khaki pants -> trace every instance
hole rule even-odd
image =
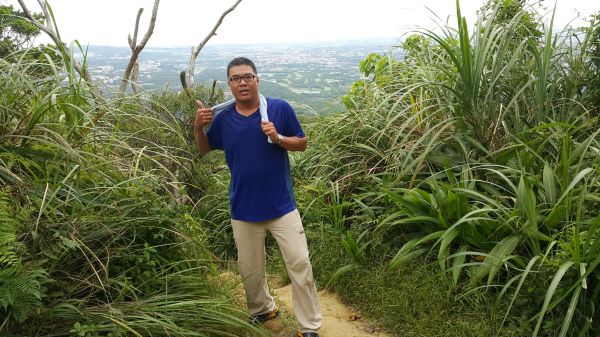
[[[295,314],[302,332],[317,332],[321,326],[322,317],[313,276],[305,234],[298,211],[295,210],[279,218],[261,222],[247,222],[232,219],[232,226],[238,253],[238,266],[242,278],[247,300],[247,304],[250,314],[261,314],[274,310],[276,306],[274,300],[269,291],[266,279],[266,261],[265,244],[266,230],[269,230],[276,240],[285,262],[289,277],[292,283],[292,297]]]

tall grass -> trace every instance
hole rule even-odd
[[[553,11],[547,22],[530,6],[503,20],[497,20],[506,2],[494,1],[480,15],[471,31],[457,4],[457,24],[453,27],[440,26],[440,30],[422,30],[404,42],[405,59],[367,58],[363,66],[375,61],[379,67],[363,67],[365,78],[350,93],[346,100],[349,111],[319,120],[312,125],[313,145],[297,162],[305,185],[316,187],[337,184],[352,203],[346,207],[350,225],[361,234],[355,239],[344,238],[350,253],[359,252],[364,260],[375,247],[388,246],[394,253],[388,256],[391,272],[419,255],[437,260],[441,270],[440,277],[448,285],[449,295],[462,297],[483,294],[499,297],[499,303],[505,303],[506,317],[516,311],[529,314],[531,336],[595,336],[600,329],[593,319],[598,298],[598,228],[599,177],[597,116],[588,112],[598,107],[584,105],[581,92],[594,88],[575,89],[585,77],[586,46],[568,37],[578,33],[566,28],[557,33],[553,28]],[[538,19],[539,34],[521,25]],[[325,206],[335,209],[338,205],[323,197]],[[525,286],[536,283],[541,286],[524,291]],[[322,188],[321,197],[329,194]]]
[[[152,105],[136,99],[102,102],[102,118],[98,118],[98,105],[86,84],[71,69],[52,62],[30,63],[9,63],[2,60],[0,66],[0,249],[0,334],[20,336],[206,336],[261,333],[245,322],[245,315],[225,289],[219,289],[213,280],[216,270],[206,237],[195,220],[188,215],[189,208],[172,192],[182,188],[181,176],[193,176],[192,155],[188,150],[185,125],[177,118],[163,110],[151,110]],[[43,77],[29,71],[31,67],[44,68]]]

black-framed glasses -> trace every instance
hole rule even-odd
[[[248,83],[254,80],[257,76],[251,73],[248,73],[241,76],[235,75],[230,77],[229,80],[231,82],[235,84],[240,84],[243,78],[244,82]]]

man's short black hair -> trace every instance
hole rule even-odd
[[[257,70],[255,65],[253,61],[245,57],[237,57],[230,61],[227,67],[227,77],[229,77],[229,72],[231,68],[235,66],[246,65],[250,66],[253,70],[255,74],[257,74]]]

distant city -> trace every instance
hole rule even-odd
[[[353,82],[360,78],[358,63],[372,52],[383,54],[394,45],[394,41],[362,41],[352,42],[301,44],[230,45],[207,46],[201,51],[196,61],[196,83],[210,83],[214,80],[225,89],[226,95],[230,95],[226,87],[226,66],[231,59],[238,56],[247,56],[256,63],[261,81],[261,92],[268,96],[282,98],[288,100],[299,114],[326,113],[341,107],[340,99],[347,91]],[[162,91],[167,82],[169,91],[181,91],[179,72],[187,69],[192,47],[179,47],[177,48],[144,48],[139,57],[139,83],[144,91]],[[89,46],[87,53],[87,60],[93,80],[100,83],[107,89],[116,89],[120,84],[125,67],[131,55],[130,49],[123,47]]]

